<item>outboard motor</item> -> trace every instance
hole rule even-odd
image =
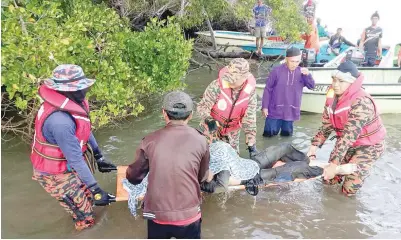
[[[315,49],[302,49],[301,62],[301,67],[307,67],[311,65],[311,64],[315,62],[316,58],[316,54]]]
[[[361,66],[363,62],[365,57],[364,56],[364,52],[356,48],[352,49],[353,50],[348,51],[345,58],[348,60],[352,61],[355,65],[360,66]]]

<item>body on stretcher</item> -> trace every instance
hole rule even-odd
[[[123,180],[126,179],[126,170],[128,166],[117,166],[117,174],[116,183],[117,187],[116,192],[116,201],[128,201],[128,192],[124,188],[123,184]],[[356,164],[345,164],[338,166],[336,170],[338,174],[344,175],[351,174],[357,170]],[[286,182],[272,182],[258,186],[261,187],[268,187],[286,184],[293,182],[301,182],[309,180],[316,179],[321,177],[321,175],[316,177],[307,179],[296,179],[292,181]],[[327,163],[322,163],[316,160],[312,160],[309,165],[311,166],[315,166],[323,168],[329,164]],[[245,190],[245,185],[235,185],[233,186],[229,186],[228,190]],[[284,165],[285,163],[278,160],[274,167]],[[221,192],[221,190],[216,189],[215,193]],[[142,200],[144,196],[140,196],[138,200]]]

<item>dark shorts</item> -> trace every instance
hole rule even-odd
[[[195,222],[191,224],[184,226],[167,225],[155,223],[152,219],[147,221],[148,227],[148,239],[169,239],[173,237],[177,239],[200,239],[201,237],[201,225],[202,219],[200,219]]]
[[[279,119],[274,119],[267,117],[265,121],[265,124],[263,136],[268,137],[278,135],[279,131],[281,136],[292,136],[293,132],[293,121],[287,121]]]
[[[376,55],[372,56],[367,56],[365,57],[365,61],[364,66],[371,67],[375,66],[376,59]]]

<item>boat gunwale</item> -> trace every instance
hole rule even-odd
[[[395,67],[388,68],[384,67],[359,67],[358,70],[364,70],[362,71],[369,70],[367,71],[374,70],[386,70],[395,71],[397,70],[401,72],[401,68]],[[311,71],[321,71],[323,70],[332,71],[337,69],[337,67],[308,67],[308,70]]]
[[[401,100],[401,94],[386,94],[368,94],[374,98],[379,99],[397,100]],[[301,94],[318,95],[325,95],[328,93],[324,92],[317,92],[312,91],[308,92],[304,92]]]
[[[373,83],[369,83],[367,84],[363,84],[362,86],[365,90],[365,87],[401,87],[401,83],[393,83],[387,84],[379,83],[377,84]],[[386,97],[390,96],[395,98],[391,98],[391,99],[401,99],[401,92],[399,93],[368,93],[373,97]],[[303,94],[321,95],[325,95],[328,93],[325,91],[314,91],[310,89],[309,88],[306,92],[304,88],[302,95]],[[256,84],[256,88],[259,89],[263,89],[265,88],[265,84]],[[316,85],[323,86],[323,87],[332,85],[328,83],[316,83]],[[390,99],[390,98],[386,98],[386,99]]]
[[[381,83],[368,83],[361,85],[364,86],[401,86],[401,83],[387,83],[389,84]],[[256,84],[256,88],[265,88],[265,85],[267,84]],[[331,85],[331,83],[314,83],[317,85]]]

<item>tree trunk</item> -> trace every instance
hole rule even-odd
[[[184,15],[184,11],[186,2],[186,0],[181,0],[181,5],[180,10],[178,14],[178,15],[181,19]]]
[[[211,24],[209,17],[204,7],[203,10],[203,11],[206,17],[206,22],[211,35],[211,39],[214,51],[215,50],[217,50],[217,47],[215,39],[214,31]]]
[[[214,58],[242,58],[249,59],[262,60],[260,59],[269,60],[273,60],[278,61],[276,60],[283,58],[280,56],[264,56],[266,55],[260,56],[257,55],[253,52],[244,51],[238,52],[228,52],[220,51],[210,50],[199,48],[194,48],[194,50],[199,52],[209,57]]]
[[[252,55],[252,53],[243,51],[244,52],[232,52],[214,51],[210,51],[206,49],[194,49],[196,50],[203,54],[210,56],[212,58],[250,58]]]

